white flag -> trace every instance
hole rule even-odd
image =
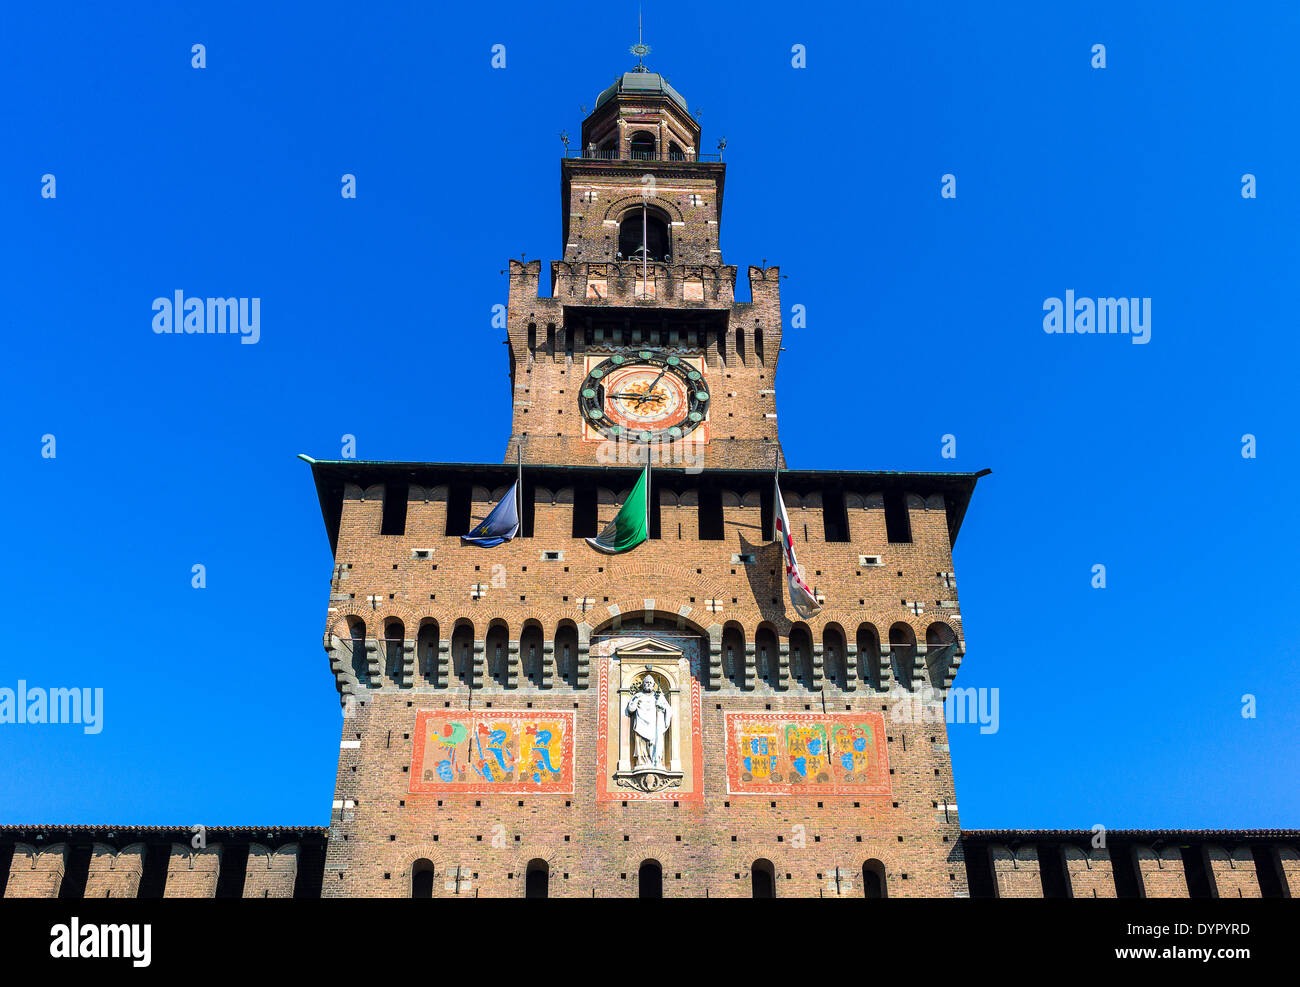
[[[775,534],[782,547],[791,602],[795,609],[802,617],[809,618],[820,612],[822,606],[799,574],[797,562],[795,557],[789,522],[779,487],[779,480],[775,480]]]

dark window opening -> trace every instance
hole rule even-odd
[[[986,844],[967,844],[966,849],[966,865],[970,897],[978,899],[991,899],[997,897],[989,849]]]
[[[444,534],[448,536],[460,536],[468,533],[470,529],[471,509],[471,490],[468,483],[454,483],[449,486],[448,495],[447,520]]]
[[[662,888],[662,871],[658,861],[648,860],[642,863],[639,870],[638,878],[639,898],[659,899],[663,897]]]
[[[597,491],[594,487],[574,488],[572,537],[577,538],[595,537],[598,533]]]
[[[1071,890],[1064,863],[1062,848],[1058,845],[1043,845],[1038,847],[1040,875],[1044,898],[1071,898]]]
[[[75,845],[69,848],[65,870],[58,894],[59,899],[84,899],[92,855],[92,846],[88,845]]]
[[[387,536],[395,535],[400,536],[405,534],[409,488],[409,483],[385,483],[383,498],[381,534]]]
[[[432,621],[427,621],[419,628],[416,645],[418,674],[428,683],[435,683],[437,675],[438,645],[438,625]]]
[[[526,538],[533,538],[534,532],[536,497],[536,484],[526,482],[520,492],[520,498],[522,502],[520,522],[520,536]]]
[[[655,156],[655,140],[654,135],[646,131],[640,131],[632,134],[629,142],[630,156],[632,160],[652,160]]]
[[[547,898],[549,894],[549,868],[546,862],[539,859],[530,862],[526,873],[525,888],[525,898]]]
[[[888,492],[884,496],[886,531],[888,542],[893,543],[910,543],[912,538],[905,496],[902,492]]]
[[[366,650],[366,628],[364,622],[354,617],[348,620],[350,639],[351,663],[353,671],[359,683],[365,686],[369,681],[369,665]]]
[[[519,642],[523,678],[535,688],[542,688],[544,675],[543,664],[543,649],[544,645],[541,628],[534,623],[524,629]]]
[[[668,226],[663,219],[651,212],[636,210],[627,215],[620,224],[619,235],[618,259],[640,261],[645,258],[651,262],[671,260]]]
[[[249,854],[248,844],[232,846],[226,843],[222,848],[218,877],[215,893],[215,898],[230,899],[238,899],[243,897],[246,879]]]
[[[393,682],[400,682],[402,674],[404,661],[404,625],[399,621],[394,621],[386,626],[384,634],[385,662],[385,673]]]
[[[1211,874],[1208,867],[1203,846],[1180,847],[1190,898],[1203,899],[1216,897]]]
[[[324,875],[325,853],[323,845],[314,847],[304,845],[300,854],[293,890],[293,899],[320,899]]]
[[[412,871],[411,898],[432,898],[434,883],[434,867],[431,861],[426,858],[415,861]]]
[[[577,669],[578,639],[576,627],[571,623],[566,623],[557,629],[555,642],[556,678],[576,688],[577,684]]]
[[[883,898],[887,897],[883,866],[878,860],[872,860],[864,863],[862,870],[862,885],[864,898]]]
[[[849,528],[844,495],[842,489],[832,489],[824,492],[823,505],[824,536],[826,542],[849,542]]]
[[[1143,898],[1142,887],[1133,847],[1128,845],[1111,846],[1110,854],[1117,898]]]
[[[171,849],[171,844],[153,844],[146,847],[138,893],[140,899],[162,899],[167,880]]]
[[[1287,896],[1284,887],[1278,859],[1276,852],[1271,846],[1253,846],[1251,850],[1254,860],[1262,898],[1282,898]]]
[[[648,537],[652,539],[661,539],[661,507],[658,492],[652,488],[650,492],[648,527]]]
[[[698,492],[699,528],[699,536],[701,540],[722,540],[724,536],[724,530],[721,491],[715,488],[702,487]]]

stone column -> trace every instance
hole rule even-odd
[[[670,705],[672,712],[672,736],[671,757],[668,770],[675,771],[681,771],[682,722],[680,712],[680,696],[682,684],[690,682],[689,667],[683,675],[679,664],[678,686],[670,690]],[[684,658],[682,664],[687,663]]]
[[[623,664],[621,661],[617,664],[618,672],[618,681],[612,684],[615,688],[614,700],[615,712],[619,726],[618,741],[618,772],[628,772],[632,770],[631,757],[631,744],[625,706],[628,694],[625,690],[628,688],[628,676]]]

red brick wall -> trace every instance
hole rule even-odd
[[[837,886],[843,894],[861,894],[861,865],[872,858],[884,863],[889,896],[965,894],[966,874],[959,846],[955,803],[945,723],[895,723],[888,697],[859,682],[854,667],[851,691],[826,682],[826,712],[877,710],[885,716],[893,795],[886,797],[780,796],[770,799],[726,794],[724,711],[822,711],[823,693],[792,679],[742,692],[730,683],[703,691],[703,803],[597,803],[594,748],[598,715],[594,668],[587,689],[573,689],[556,676],[553,689],[503,688],[487,681],[473,693],[473,708],[574,710],[576,717],[576,784],[573,796],[428,797],[408,795],[415,714],[419,708],[468,708],[469,690],[420,677],[407,687],[380,676],[377,688],[363,689],[343,728],[335,813],[323,894],[407,895],[412,864],[423,856],[435,862],[435,893],[446,893],[448,875],[463,894],[522,895],[529,859],[549,861],[552,895],[635,895],[639,862],[650,856],[661,861],[667,895],[750,895],[749,869],[757,858],[773,862],[778,895],[824,895]],[[734,621],[749,642],[763,625],[787,643],[799,624],[787,607],[778,547],[763,540],[757,499],[724,497],[725,539],[705,542],[692,538],[695,509],[681,507],[683,536],[679,541],[670,504],[664,515],[664,536],[622,556],[602,556],[571,535],[570,499],[561,490],[537,510],[535,536],[489,550],[470,548],[442,534],[440,489],[412,488],[406,535],[380,536],[381,490],[351,487],[344,503],[335,583],[326,642],[346,649],[346,615],[363,618],[373,639],[391,616],[402,620],[408,640],[432,617],[445,644],[458,620],[473,623],[473,639],[482,642],[492,621],[504,623],[509,640],[517,640],[526,620],[538,620],[548,641],[563,620],[597,629],[618,613],[625,629],[634,629],[649,616],[701,633]],[[807,623],[814,645],[822,645],[828,627],[843,625],[852,646],[863,620],[883,630],[905,624],[921,643],[931,620],[943,619],[931,602],[920,616],[904,608],[900,600],[956,599],[935,574],[952,570],[945,513],[938,502],[913,501],[911,545],[885,543],[880,508],[853,507],[850,542],[826,544],[816,498],[788,497],[808,523],[807,541],[799,530],[796,539],[810,580],[828,600],[823,614]],[[884,566],[859,566],[858,555],[883,555]],[[731,562],[741,551],[758,555],[755,566]],[[562,550],[563,561],[541,562],[542,550]],[[416,547],[432,550],[429,559],[412,560]],[[486,587],[480,600],[470,596],[474,584]],[[612,502],[600,508],[602,520],[613,514]]]

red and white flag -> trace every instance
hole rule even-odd
[[[791,602],[797,612],[804,618],[812,617],[819,613],[822,607],[815,594],[807,585],[800,574],[794,551],[788,516],[784,505],[779,486],[779,479],[775,479],[775,537],[781,544],[784,557],[785,567]]]

